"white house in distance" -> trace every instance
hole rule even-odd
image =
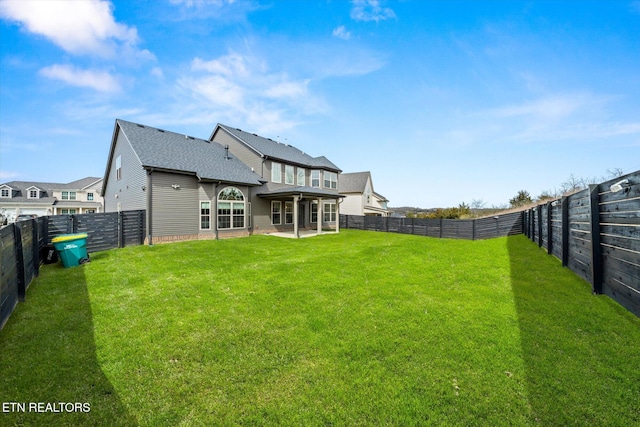
[[[339,183],[339,193],[345,196],[340,208],[342,214],[350,215],[371,216],[389,216],[389,211],[387,207],[388,200],[385,197],[374,191],[371,174],[368,170],[364,172],[348,173],[341,173]]]
[[[68,183],[56,183],[12,181],[0,185],[0,213],[10,222],[14,221],[17,216],[27,214],[41,216],[67,214],[74,214],[97,213],[103,211],[103,199],[101,195],[102,178],[88,177]]]

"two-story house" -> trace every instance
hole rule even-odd
[[[209,141],[118,119],[115,124],[103,185],[106,211],[146,209],[147,242],[216,238],[282,231],[289,231],[299,236],[299,228],[336,228],[338,215],[337,167],[324,158],[313,158],[292,147],[229,127],[218,124]]]
[[[41,216],[67,214],[80,214],[101,212],[103,208],[103,199],[101,195],[102,178],[88,177],[68,183],[56,183],[12,181],[0,185],[0,212],[11,222],[19,215],[27,214]]]
[[[319,234],[324,229],[339,230],[339,201],[341,197],[338,191],[338,177],[341,170],[324,156],[314,157],[292,146],[229,126],[218,124],[210,136],[209,140],[229,147],[229,151],[259,175],[264,183],[255,193],[256,197],[253,203],[254,231],[259,232],[290,231],[297,237],[302,229],[315,229]]]
[[[340,175],[339,192],[346,197],[341,205],[341,213],[348,215],[373,216],[389,216],[389,211],[387,205],[389,199],[374,191],[372,178],[370,171],[365,172],[345,173]]]

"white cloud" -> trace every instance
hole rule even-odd
[[[299,99],[304,96],[308,96],[308,86],[309,80],[305,81],[286,81],[269,87],[264,91],[264,95],[270,98],[279,99],[284,99],[288,98],[293,99]]]
[[[395,18],[396,16],[393,10],[389,8],[380,6],[380,0],[352,0],[353,7],[351,13],[351,18],[357,21],[374,21],[376,22]]]
[[[21,176],[21,174],[17,172],[2,170],[0,170],[0,181],[7,181]]]
[[[321,113],[327,109],[324,102],[309,91],[310,79],[301,79],[293,78],[286,73],[270,70],[266,62],[257,56],[250,54],[244,55],[233,51],[225,55],[209,60],[194,58],[191,63],[192,74],[181,78],[176,83],[184,96],[193,101],[189,104],[190,111],[181,112],[182,121],[211,123],[212,119],[219,121],[227,120],[240,124],[244,123],[259,132],[269,132],[287,130],[294,126],[305,116]]]
[[[43,76],[53,79],[60,80],[72,86],[84,87],[88,87],[101,92],[117,92],[121,90],[120,85],[116,79],[107,72],[103,71],[84,70],[78,69],[70,65],[55,64],[41,69],[40,72]]]
[[[229,77],[233,76],[244,77],[248,77],[248,71],[246,61],[246,59],[240,55],[232,52],[228,55],[209,61],[204,61],[201,59],[196,57],[192,62],[192,70],[203,70],[215,74],[220,74]]]
[[[0,3],[0,16],[5,19],[19,23],[28,31],[32,33],[42,35],[69,53],[78,55],[87,54],[102,57],[113,57],[118,52],[126,52],[133,57],[140,57],[147,59],[154,56],[149,52],[144,50],[138,50],[136,46],[139,42],[138,34],[136,29],[115,21],[112,11],[112,3],[100,0],[69,1],[59,0],[38,1],[34,0],[24,0],[22,1],[5,1]]]
[[[150,72],[151,74],[152,75],[160,79],[164,79],[164,74],[161,67],[153,67]]]
[[[235,2],[235,0],[170,0],[170,3],[178,5],[183,5],[187,7],[201,7],[209,5],[217,6],[221,6],[227,4],[231,4]]]
[[[346,30],[345,26],[340,26],[335,29],[332,31],[333,36],[340,38],[344,40],[349,40],[351,36],[350,32]]]

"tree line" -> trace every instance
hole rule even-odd
[[[559,187],[552,190],[545,190],[541,194],[534,198],[527,190],[520,190],[515,196],[510,199],[508,204],[496,206],[486,207],[486,203],[481,199],[475,199],[469,204],[462,202],[456,207],[431,209],[427,210],[418,210],[406,213],[406,217],[410,218],[451,219],[458,219],[475,218],[479,216],[490,215],[504,210],[521,207],[538,202],[556,199],[566,194],[570,194],[586,188],[591,184],[595,184],[622,176],[625,172],[620,168],[608,169],[605,176],[598,177],[580,178],[571,173],[566,181],[562,182]]]

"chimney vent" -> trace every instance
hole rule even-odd
[[[225,151],[225,159],[230,159],[229,154],[229,147],[228,145],[224,145]]]

